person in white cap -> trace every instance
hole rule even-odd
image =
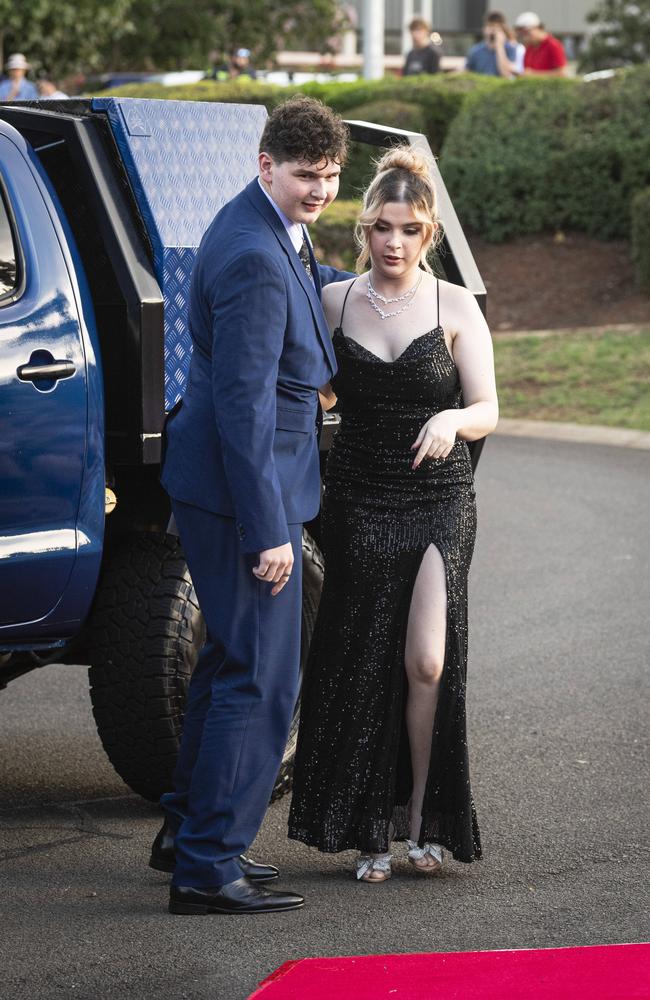
[[[528,11],[520,14],[515,21],[515,27],[518,37],[523,43],[526,49],[524,59],[524,75],[567,76],[567,59],[561,42],[547,31],[536,13]]]
[[[28,61],[22,53],[13,53],[8,57],[5,67],[7,77],[0,82],[0,103],[19,101],[37,100],[39,95],[35,86],[25,78],[30,67]]]

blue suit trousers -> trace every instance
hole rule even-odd
[[[299,690],[301,619],[302,524],[288,525],[295,561],[291,579],[277,596],[271,597],[271,584],[258,581],[251,571],[258,557],[244,554],[235,520],[172,499],[173,512],[207,630],[207,640],[201,652],[189,686],[181,745],[174,780],[174,790],[160,800],[173,827],[177,828],[175,846],[177,862],[172,884],[199,887],[218,887],[241,877],[237,856],[247,851],[261,825],[281,762]]]

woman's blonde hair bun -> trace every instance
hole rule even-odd
[[[426,157],[419,151],[409,146],[397,146],[387,151],[376,163],[376,177],[380,174],[394,169],[406,171],[423,179],[430,180],[430,164]]]

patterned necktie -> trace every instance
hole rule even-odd
[[[298,254],[308,276],[313,283],[313,277],[308,243],[305,235],[303,237],[303,241],[299,250]]]

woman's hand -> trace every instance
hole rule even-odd
[[[321,407],[325,412],[329,410],[337,403],[337,398],[333,391],[331,384],[328,382],[319,389],[319,396]]]
[[[459,410],[445,410],[435,415],[423,425],[411,449],[417,451],[412,468],[416,469],[424,458],[438,459],[447,457],[452,449],[456,441],[459,419]]]
[[[259,564],[253,568],[252,572],[260,581],[275,584],[271,592],[271,596],[276,596],[288,582],[293,568],[294,558],[291,543],[287,543],[281,546],[260,552],[259,557]]]

